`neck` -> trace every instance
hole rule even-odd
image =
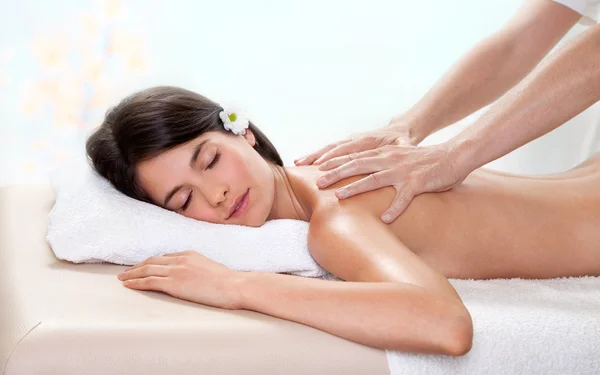
[[[285,168],[280,166],[268,163],[273,172],[274,180],[274,200],[272,208],[267,220],[284,219],[290,219],[306,221],[310,221],[311,211],[309,201],[301,189],[298,188],[297,184],[290,180]]]

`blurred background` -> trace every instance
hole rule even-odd
[[[263,130],[278,148],[286,164],[292,165],[295,158],[348,135],[386,125],[392,116],[406,110],[418,100],[445,71],[476,42],[499,28],[521,5],[523,0],[431,0],[426,2],[385,0],[357,1],[341,0],[265,1],[221,0],[217,1],[83,0],[3,0],[0,33],[0,185],[19,183],[47,183],[50,171],[68,161],[85,158],[84,142],[90,131],[100,124],[107,109],[132,92],[154,85],[176,85],[196,91],[220,103],[238,107]],[[541,174],[565,170],[580,162],[598,148],[593,123],[600,124],[599,109],[596,105],[554,132],[490,164],[491,168],[518,173]],[[477,114],[425,140],[425,144],[437,143],[449,138],[474,120]],[[577,25],[565,39],[569,39],[584,29]]]

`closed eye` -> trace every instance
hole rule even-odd
[[[215,155],[215,156],[211,162],[207,167],[207,169],[212,169],[216,164],[219,161],[221,154],[218,150]]]
[[[219,161],[221,154],[219,151],[217,151],[214,158],[213,159],[207,167],[207,169],[212,169],[216,164]],[[180,209],[181,211],[185,211],[189,206],[192,200],[192,197],[193,191],[190,191],[190,194],[189,194],[187,199],[184,204]]]
[[[186,201],[182,207],[181,210],[184,211],[188,208],[191,202],[192,198],[193,191],[190,191],[190,193]]]

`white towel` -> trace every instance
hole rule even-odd
[[[295,220],[273,220],[258,228],[235,225],[215,224],[197,221],[153,205],[133,199],[119,192],[107,181],[86,164],[79,163],[63,167],[53,172],[51,181],[56,194],[56,201],[49,215],[47,239],[57,258],[77,263],[106,262],[127,265],[136,264],[152,256],[189,250],[194,250],[234,270],[286,273],[309,277],[329,277],[328,273],[317,264],[308,251],[307,242],[308,223]]]
[[[584,277],[543,280],[451,280],[472,316],[474,327],[474,338],[472,350],[464,357],[454,357],[411,354],[387,351],[391,375],[414,374],[442,375],[451,374],[482,374],[491,375],[520,374],[569,375],[600,374],[600,277]]]

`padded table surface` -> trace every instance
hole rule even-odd
[[[0,188],[0,367],[5,375],[70,374],[304,374],[390,374],[385,351],[366,347],[309,327],[251,311],[230,311],[182,301],[161,293],[132,291],[122,286],[116,275],[125,267],[106,264],[73,264],[56,259],[45,239],[48,213],[54,202],[54,193],[48,185],[13,185]]]

